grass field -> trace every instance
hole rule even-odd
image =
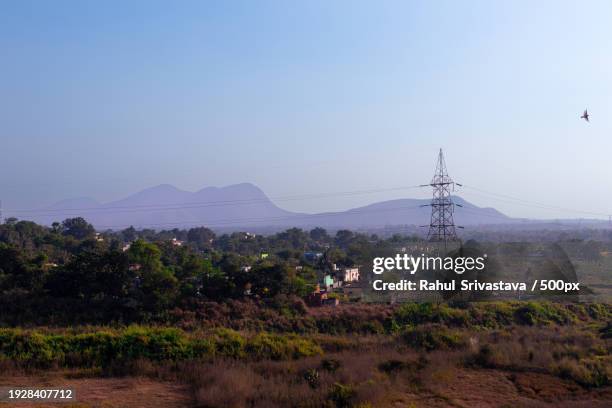
[[[612,308],[604,304],[576,304],[491,302],[452,306],[441,304],[407,304],[399,306],[354,305],[313,309],[304,317],[315,322],[311,329],[299,333],[276,330],[240,330],[191,324],[189,329],[155,326],[50,328],[52,327],[0,329],[0,385],[20,386],[63,385],[76,388],[79,407],[115,406],[284,407],[350,407],[437,406],[444,407],[503,406],[609,406],[612,402],[611,378]]]

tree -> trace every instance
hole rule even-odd
[[[238,298],[243,296],[247,285],[250,283],[251,273],[243,269],[242,266],[244,265],[243,260],[239,255],[229,253],[224,255],[219,262],[219,267],[223,275],[213,274],[205,280],[205,286],[204,288],[207,293],[211,293],[210,289],[207,285],[221,286],[225,289],[225,293],[219,294],[217,298],[230,297]],[[226,285],[223,285],[220,279],[226,279]]]
[[[65,265],[60,267],[52,273],[47,282],[46,286],[52,296],[65,297],[87,300],[89,302],[94,299],[111,298],[118,298],[127,296],[129,287],[133,281],[133,274],[129,269],[129,265],[127,255],[119,251],[104,251],[99,248],[90,248],[80,252]]]
[[[285,264],[275,264],[271,265],[259,265],[253,268],[249,274],[249,281],[251,284],[251,292],[262,297],[274,297],[280,294],[291,295],[297,295],[302,296],[308,293],[311,288],[303,277],[297,275],[295,268],[289,266]]]
[[[84,218],[80,217],[66,219],[62,223],[62,231],[63,235],[70,236],[76,239],[83,240],[83,239],[92,238],[95,234],[95,230],[93,226],[87,222]]]
[[[203,227],[191,228],[187,233],[187,241],[193,244],[200,249],[210,248],[212,240],[216,237],[213,231],[207,228]]]
[[[354,236],[354,232],[347,230],[339,230],[336,234],[335,239],[336,245],[337,245],[343,248],[346,248]]]
[[[231,295],[232,285],[227,276],[220,268],[214,267],[210,261],[204,261],[203,272],[201,279],[201,286],[198,293],[208,299],[222,301],[226,299]]]
[[[309,232],[310,238],[314,240],[315,241],[324,242],[329,241],[330,237],[325,229],[320,227],[316,227]]]
[[[170,269],[164,266],[161,261],[161,251],[155,244],[149,243],[142,240],[136,240],[130,247],[128,254],[132,269],[136,270],[136,277],[138,298],[142,303],[146,310],[152,312],[158,312],[171,306],[177,295],[178,281]]]
[[[285,249],[289,248],[294,249],[303,249],[308,239],[308,235],[302,230],[298,228],[292,228],[278,234],[277,235],[277,240],[279,241],[277,245]]]
[[[21,289],[33,292],[41,288],[43,281],[43,273],[42,268],[38,265],[30,263],[21,251],[15,247],[0,243],[0,289],[4,290]]]
[[[137,239],[137,233],[136,229],[132,226],[128,228],[124,229],[121,233],[124,242],[131,242]]]

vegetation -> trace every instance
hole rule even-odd
[[[319,227],[308,232],[295,229],[264,237],[243,233],[219,235],[205,228],[165,231],[137,231],[133,228],[99,234],[83,219],[70,219],[49,228],[13,219],[0,226],[0,349],[0,366],[5,376],[33,376],[59,372],[71,378],[94,377],[143,376],[187,385],[195,406],[214,407],[375,407],[384,406],[479,405],[479,401],[461,399],[470,394],[449,397],[448,390],[469,388],[499,390],[499,384],[510,382],[520,397],[553,403],[580,394],[598,402],[606,398],[612,376],[612,305],[605,303],[526,301],[459,301],[420,303],[377,303],[351,302],[344,298],[338,307],[308,308],[302,299],[335,264],[368,265],[372,256],[392,255],[402,248],[425,244],[419,238],[396,236],[385,238],[339,230],[333,237]],[[577,241],[578,255],[584,265],[606,261],[597,255],[611,246],[609,241]],[[527,252],[530,246],[516,243],[496,246],[495,251],[511,258]]]
[[[301,311],[295,302],[286,299],[301,297],[312,291],[318,281],[338,263],[349,265],[365,261],[374,248],[391,252],[395,246],[404,242],[414,242],[416,238],[396,238],[385,240],[341,230],[332,238],[324,229],[316,228],[309,232],[293,229],[268,237],[239,233],[217,237],[214,232],[203,227],[186,230],[159,231],[129,229],[99,234],[81,217],[54,224],[49,228],[25,221],[10,219],[0,226],[0,310],[6,311],[0,317],[0,322],[6,325],[99,323],[170,323],[168,309],[192,310],[204,302],[223,302],[248,299],[274,305],[289,314]],[[263,258],[262,253],[271,255]]]
[[[276,360],[297,358],[321,354],[322,350],[312,340],[291,335],[284,335],[261,333],[248,337],[229,329],[219,329],[207,335],[188,334],[176,328],[156,328],[131,326],[124,329],[106,329],[80,332],[9,329],[0,329],[0,357],[24,364],[26,366],[42,367],[51,365],[60,366],[76,366],[105,367],[116,361],[129,361],[143,359],[154,361],[176,361],[201,358],[226,357],[255,360],[268,359]]]

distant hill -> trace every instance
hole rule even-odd
[[[83,198],[64,200],[53,205],[28,213],[14,214],[21,219],[27,219],[48,225],[55,221],[60,221],[66,218],[80,216],[84,217],[98,229],[118,229],[128,227],[166,229],[177,227],[181,228],[197,225],[226,226],[247,226],[258,220],[272,220],[294,216],[296,213],[286,211],[274,205],[260,189],[250,183],[243,183],[220,188],[208,187],[195,192],[188,192],[167,184],[149,188],[117,201],[101,204],[92,199]],[[6,213],[6,217],[14,215]]]
[[[304,228],[318,226],[329,228],[374,228],[401,225],[422,225],[430,223],[430,208],[421,206],[430,203],[425,199],[401,199],[380,202],[346,211],[315,214],[304,214],[287,211],[277,206],[255,184],[243,183],[224,187],[207,187],[195,192],[188,192],[167,184],[146,189],[120,200],[102,204],[88,198],[65,200],[35,212],[18,214],[18,218],[31,220],[47,225],[70,217],[83,216],[98,229],[121,229],[132,225],[137,228],[150,228],[159,229],[184,228],[201,225],[223,230],[259,227],[300,227]],[[495,209],[478,207],[456,196],[455,202],[463,206],[455,208],[455,222],[460,225],[506,224],[519,221],[504,215]]]
[[[428,225],[430,222],[431,208],[425,205],[430,203],[430,199],[399,199],[375,203],[370,205],[339,212],[315,214],[308,217],[299,217],[303,220],[295,224],[303,226],[320,226],[330,228],[338,227],[347,228],[374,228],[387,226],[408,225]],[[504,224],[519,221],[509,217],[492,208],[484,208],[478,207],[466,201],[460,197],[454,197],[454,202],[463,206],[455,206],[454,221],[459,225]]]

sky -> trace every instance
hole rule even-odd
[[[89,197],[105,203],[165,182],[189,191],[244,182],[252,182],[272,197],[396,188],[426,183],[432,178],[438,149],[443,147],[450,176],[467,187],[455,192],[478,206],[492,206],[511,216],[541,218],[579,218],[591,213],[612,214],[612,2],[606,1],[219,1],[3,1],[0,16],[0,198],[5,209],[38,208],[66,198]],[[394,190],[278,203],[288,210],[311,212],[345,209],[387,199],[430,196],[429,189]],[[591,115],[590,124],[578,118],[586,107]]]

